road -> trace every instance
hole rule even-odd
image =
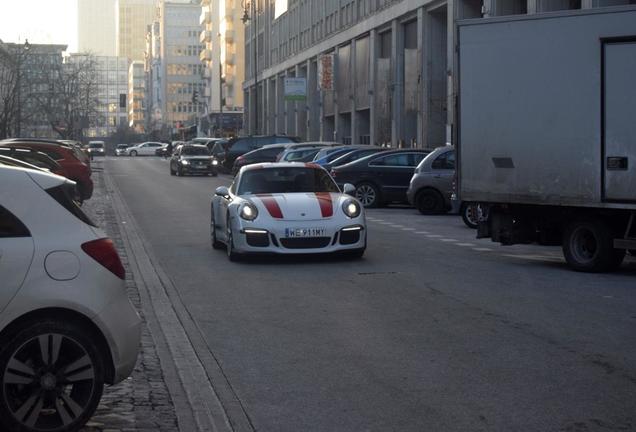
[[[369,244],[364,259],[352,261],[326,257],[304,258],[272,257],[231,264],[223,251],[212,251],[209,242],[209,200],[215,188],[230,183],[230,177],[170,177],[166,160],[154,158],[105,158],[105,173],[113,179],[163,272],[167,274],[249,418],[252,428],[262,431],[557,431],[636,430],[636,260],[629,258],[618,273],[598,275],[575,273],[566,268],[558,248],[527,246],[505,247],[480,239],[455,216],[422,216],[409,207],[368,210]]]

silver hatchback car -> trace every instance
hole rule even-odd
[[[444,146],[436,149],[424,158],[417,167],[411,180],[407,193],[408,201],[418,209],[422,214],[429,215],[445,213],[451,211],[460,213],[465,224],[473,229],[477,227],[477,207],[469,203],[459,203],[452,199],[456,174],[455,165],[455,150],[453,146]]]

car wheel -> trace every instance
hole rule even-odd
[[[214,214],[214,210],[212,205],[211,210],[211,218],[210,227],[211,245],[213,249],[222,249],[224,244],[220,242],[217,237],[216,232]]]
[[[434,215],[442,213],[444,208],[444,201],[441,195],[437,191],[430,189],[425,189],[417,194],[415,202],[417,208],[422,214],[427,215]]]
[[[235,251],[233,243],[233,237],[231,228],[228,225],[227,232],[226,250],[228,258],[231,262],[235,262],[239,261],[240,255]],[[229,216],[228,219],[229,221]]]
[[[175,171],[173,169],[171,163],[169,167],[170,171],[170,175],[174,176],[175,175]]]
[[[574,270],[584,272],[603,272],[613,270],[619,267],[623,260],[625,255],[626,250],[614,249],[613,244],[614,235],[609,227],[604,221],[597,219],[581,219],[570,223],[566,228],[563,237],[563,250],[564,256],[567,262]]]
[[[93,414],[101,398],[104,384],[104,370],[102,354],[95,343],[95,337],[84,326],[76,325],[66,321],[50,320],[41,320],[26,326],[5,345],[0,353],[0,372],[2,379],[0,394],[0,425],[4,426],[1,430],[24,431],[75,431],[85,424]]]
[[[138,152],[134,150],[132,150],[129,154],[131,155],[129,156],[136,157],[138,154]]]
[[[378,207],[380,202],[380,194],[378,188],[374,185],[370,183],[364,182],[357,185],[355,193],[355,197],[365,208],[369,208]]]
[[[183,176],[183,172],[181,167],[179,166],[177,166],[176,173],[177,176]]]
[[[463,221],[467,227],[474,229],[478,228],[478,223],[479,209],[477,204],[465,202],[461,204],[460,211],[461,216]]]

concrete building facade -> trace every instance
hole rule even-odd
[[[209,113],[232,112],[243,112],[243,92],[242,85],[245,76],[244,61],[244,25],[241,19],[243,15],[240,0],[203,0],[200,21],[202,28],[200,40],[205,45],[200,58],[205,67],[206,88],[205,97]]]
[[[159,46],[159,55],[157,59],[158,70],[153,77],[153,89],[156,83],[157,97],[156,102],[163,123],[173,128],[187,124],[192,125],[197,122],[199,114],[204,112],[204,102],[198,99],[198,95],[203,95],[205,86],[204,77],[204,67],[199,58],[202,46],[199,40],[201,31],[199,20],[201,12],[201,5],[196,2],[175,2],[161,1],[158,13],[158,26],[159,34],[154,36]]]
[[[146,103],[145,99],[146,93],[146,82],[145,77],[144,62],[140,61],[132,61],[129,67],[128,80],[128,111],[129,127],[139,133],[144,133],[146,124]]]
[[[115,12],[116,26],[116,51],[118,56],[127,58],[131,61],[143,61],[145,48],[147,27],[154,21],[157,13],[157,0],[117,0]]]
[[[116,47],[116,25],[115,4],[116,0],[77,0],[78,24],[78,52],[89,53],[102,56],[115,56],[117,52]]]
[[[371,143],[405,147],[412,146],[431,148],[454,142],[456,138],[455,121],[456,88],[455,21],[461,19],[632,4],[632,0],[318,0],[289,0],[283,13],[275,10],[275,0],[257,1],[257,7],[248,10],[250,20],[246,30],[245,52],[246,78],[244,85],[246,130],[250,133],[275,133],[293,135],[309,140],[334,140],[345,143]],[[306,80],[306,101],[285,100],[285,78],[302,78]]]

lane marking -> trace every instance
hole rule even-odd
[[[415,234],[429,234],[429,232],[427,231],[415,231]]]
[[[396,228],[405,228],[405,226],[397,224],[390,224],[391,227]]]
[[[443,236],[441,235],[431,234],[427,234],[426,237],[431,238],[439,238]]]
[[[493,249],[487,248],[473,248],[474,251],[483,252],[489,252],[493,251]]]
[[[445,238],[441,238],[440,241],[447,242],[457,242],[459,241],[455,239]]]
[[[469,243],[457,243],[457,246],[468,247],[473,247],[477,245],[470,243]]]
[[[403,231],[415,231],[415,229],[413,228],[402,228]]]

